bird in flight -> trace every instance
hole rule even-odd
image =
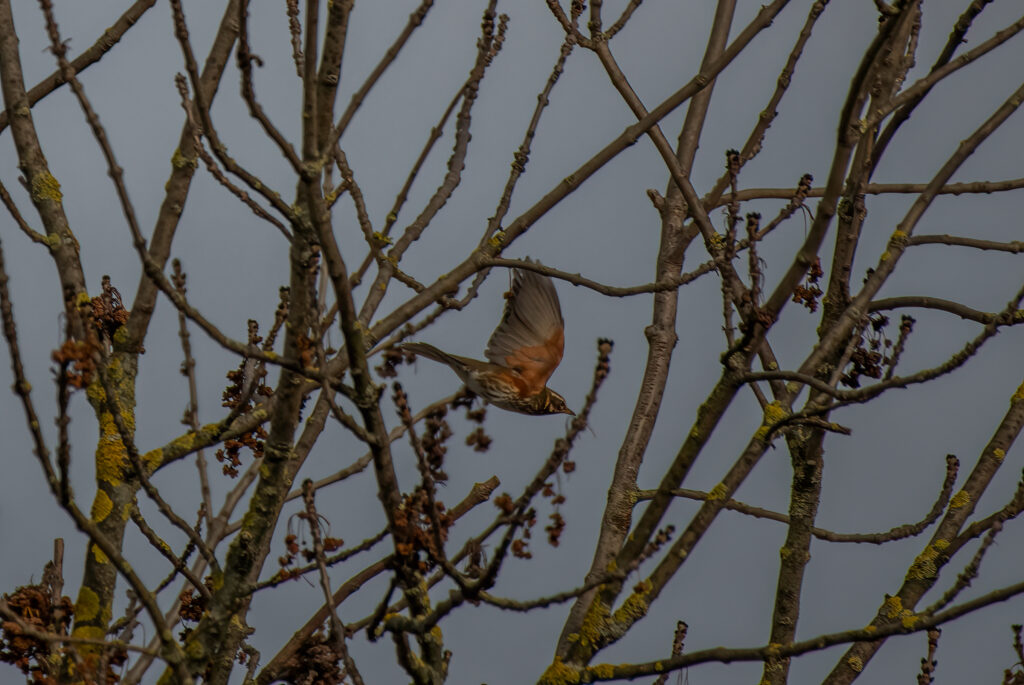
[[[506,293],[506,303],[502,319],[490,338],[485,352],[488,362],[449,354],[427,343],[417,342],[402,344],[401,348],[449,366],[469,389],[491,404],[507,410],[530,415],[565,414],[575,415],[560,395],[545,385],[562,358],[564,346],[564,323],[556,290],[550,278],[533,271],[514,268],[510,293]]]

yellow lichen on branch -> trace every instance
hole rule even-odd
[[[112,416],[109,412],[102,412],[99,419],[100,427],[100,435],[95,454],[97,480],[105,482],[111,485],[117,485],[123,482],[124,476],[129,467],[127,450],[118,432]]]
[[[761,425],[754,435],[754,438],[761,441],[767,441],[773,428],[788,416],[787,410],[777,401],[773,401],[764,407],[763,421]]]
[[[89,587],[82,587],[79,593],[78,601],[75,607],[75,615],[77,620],[81,622],[88,622],[95,618],[99,612],[99,599],[95,592]]]
[[[63,197],[60,184],[54,176],[46,170],[32,178],[31,187],[31,194],[34,201],[39,202],[44,200],[48,200],[60,203]]]
[[[113,503],[108,494],[103,489],[98,489],[92,506],[90,514],[93,521],[99,523],[106,519],[113,509]]]
[[[541,677],[540,682],[546,685],[574,685],[580,682],[580,672],[564,663],[557,657],[555,659]]]
[[[959,508],[968,505],[971,501],[971,496],[967,491],[961,490],[950,500],[950,508]]]

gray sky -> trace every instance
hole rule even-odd
[[[854,434],[828,439],[819,526],[839,531],[877,531],[922,518],[939,490],[947,452],[961,457],[961,482],[1001,418],[1022,376],[1020,330],[1006,329],[964,368],[927,386],[891,391],[869,406],[844,409],[834,417]],[[616,340],[611,371],[587,432],[572,455],[578,471],[561,479],[568,527],[557,550],[547,546],[543,530],[551,506],[541,501],[530,561],[508,560],[494,594],[522,599],[575,587],[588,569],[614,461],[636,397],[646,356],[643,328],[650,322],[651,296],[614,299],[559,283],[566,324],[566,357],[550,382],[577,409],[589,386],[598,336]],[[507,41],[481,88],[462,185],[402,264],[427,283],[470,252],[495,208],[512,158],[563,37],[543,3],[503,3],[511,18]],[[629,637],[599,655],[599,662],[645,661],[668,655],[676,619],[690,623],[686,650],[766,643],[784,526],[724,512],[647,617]],[[373,91],[341,141],[379,229],[430,128],[471,68],[483,2],[438,2],[399,60]],[[506,252],[619,286],[652,281],[660,221],[644,190],[665,190],[667,174],[651,143],[644,137],[548,214]],[[183,117],[172,78],[182,67],[166,3],[160,3],[82,80],[110,135],[144,228],[153,225]],[[191,299],[225,332],[242,339],[248,317],[268,327],[287,268],[286,241],[199,170],[173,249],[186,265]],[[760,156],[743,169],[741,187],[793,186],[805,171],[825,182],[844,91],[877,22],[873,2],[833,2],[819,22]],[[51,168],[60,181],[92,293],[105,273],[129,300],[141,271],[97,147],[71,94],[62,89],[32,110]],[[961,141],[1018,86],[1024,42],[1020,37],[938,86],[894,141],[874,181],[925,183]],[[634,120],[593,55],[577,49],[553,95],[508,215],[511,221]],[[49,496],[13,395],[0,394],[6,465],[0,487],[0,587],[7,589],[39,577],[55,536],[65,537],[69,595],[75,596],[81,571],[83,541]],[[797,639],[865,625],[925,543],[917,538],[880,547],[814,542]],[[683,289],[669,386],[640,477],[641,488],[655,486],[720,372],[722,295],[712,274]],[[548,665],[568,604],[524,615],[463,606],[444,625],[446,646],[454,651],[450,683],[532,683]],[[741,146],[773,88],[809,3],[794,2],[719,79],[692,176],[701,193],[722,171],[724,149]],[[698,69],[714,5],[648,0],[611,46],[649,109],[686,82]],[[60,298],[52,261],[2,214],[0,224],[26,366],[43,417],[54,413],[50,352],[60,344]],[[911,249],[879,296],[931,294],[988,311],[999,311],[1022,284],[1019,257],[943,247]],[[466,423],[454,419],[443,499],[457,503],[474,483],[495,475],[514,494],[531,478],[566,425],[561,417],[526,417],[490,409],[487,428],[495,444],[482,456],[461,445]],[[141,362],[137,443],[148,450],[178,435],[186,399],[174,309],[162,299]],[[1022,621],[1020,598],[944,627],[936,682],[996,681],[1013,662],[1009,624]],[[267,64],[256,73],[257,94],[272,119],[296,141],[301,101],[282,8],[253,3],[253,49]],[[295,185],[287,164],[244,111],[232,57],[212,113],[230,153],[288,198]],[[1021,239],[1018,192],[972,198],[940,197],[916,230],[999,240]],[[415,2],[362,3],[353,14],[339,100],[343,106],[402,26]],[[479,357],[499,316],[506,276],[496,270],[473,305],[424,332],[421,338],[456,354]],[[318,586],[299,582],[258,596],[249,619],[265,661],[322,601]],[[331,534],[354,543],[377,532],[384,524],[368,475],[322,491],[317,507],[331,522]],[[713,488],[762,419],[750,392],[737,399],[683,487]],[[901,370],[933,367],[979,332],[978,325],[915,309],[918,322]],[[1024,116],[1018,113],[955,174],[954,181],[1019,178]],[[743,501],[785,512],[790,484],[789,456],[782,444],[769,452],[736,496]],[[87,48],[120,11],[123,3],[59,2],[56,15],[73,54]],[[925,652],[925,635],[891,639],[864,671],[861,683],[911,682]],[[914,195],[871,200],[853,285],[873,265]],[[963,600],[1021,579],[1021,524],[1010,522]],[[238,363],[192,328],[199,369],[201,422],[219,419],[224,373]],[[36,3],[15,2],[26,81],[32,85],[54,69]],[[812,346],[818,317],[790,304],[769,337],[783,365],[798,366]],[[81,503],[91,502],[95,425],[83,396],[74,397],[74,486]],[[930,65],[966,2],[926,2],[915,79]],[[415,409],[459,387],[446,368],[423,361],[400,376]],[[317,479],[363,454],[355,442],[332,426],[301,474]],[[807,224],[797,216],[761,247],[770,288],[789,264]],[[396,228],[406,226],[439,183],[451,146],[451,123],[417,183]],[[353,653],[368,682],[397,682],[393,649],[388,639],[372,645],[358,638]],[[199,500],[190,460],[160,473],[155,483],[190,517]],[[1007,502],[1021,473],[1022,449],[1016,445],[977,511],[987,514]],[[218,22],[221,2],[185,3],[196,53],[204,54]],[[1018,18],[1019,4],[1002,1],[985,10],[972,29],[967,49]],[[10,134],[0,135],[0,176],[34,226],[39,224],[20,185]],[[690,668],[689,683],[752,681],[760,676],[760,663]],[[348,200],[335,213],[336,230],[350,266],[365,254]],[[795,660],[791,683],[820,682],[844,647]],[[130,531],[126,548],[145,578],[161,578],[167,567]],[[385,587],[378,579],[340,608],[345,621],[372,611]],[[455,545],[495,515],[488,503],[457,525]],[[404,445],[396,450],[400,481],[410,489],[416,476],[412,455]],[[697,505],[680,500],[665,519],[682,529]],[[939,597],[977,545],[951,565],[925,604]],[[362,556],[331,571],[336,584],[371,561]],[[379,312],[384,316],[410,294],[396,283]],[[785,202],[764,200],[741,207],[772,217]],[[734,26],[744,27],[762,3],[742,1]],[[661,122],[668,138],[676,139],[684,108]],[[707,258],[695,244],[684,271]],[[283,553],[284,523],[283,516],[272,555]],[[624,3],[608,1],[604,15],[614,18]],[[0,364],[0,387],[10,386],[10,369]],[[832,233],[821,251],[827,272]],[[217,474],[217,492],[232,485]]]

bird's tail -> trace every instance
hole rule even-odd
[[[401,349],[412,352],[415,354],[447,365],[457,372],[465,371],[466,365],[459,357],[447,353],[429,344],[421,342],[409,342],[397,346]]]

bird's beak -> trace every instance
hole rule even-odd
[[[576,413],[569,408],[567,407],[563,409],[561,413],[563,413],[571,415],[575,417]]]

